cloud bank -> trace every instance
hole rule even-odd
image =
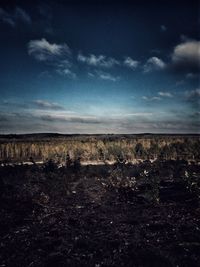
[[[172,54],[171,59],[172,57],[172,65],[175,69],[184,71],[199,72],[200,70],[200,41],[194,40],[186,40],[175,47]]]

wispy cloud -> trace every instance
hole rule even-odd
[[[175,84],[176,87],[181,86],[182,86],[186,83],[185,82],[184,80],[178,80],[180,81],[176,81]]]
[[[43,38],[39,40],[31,40],[28,44],[28,54],[33,57],[37,60],[41,62],[43,62],[54,69],[54,71],[60,75],[65,76],[69,78],[74,79],[77,77],[76,73],[72,70],[73,66],[72,59],[72,53],[70,49],[66,43],[60,44],[55,43],[51,43],[44,38]]]
[[[97,124],[101,123],[101,121],[95,117],[89,116],[67,116],[63,114],[64,115],[57,114],[53,114],[51,115],[42,115],[41,118],[42,120],[50,122],[67,122],[76,123],[93,124]]]
[[[105,55],[97,55],[91,54],[87,56],[86,56],[81,53],[79,53],[77,57],[77,60],[80,62],[87,64],[91,66],[98,67],[110,68],[112,67],[120,64],[120,62],[114,58],[110,57],[106,57]]]
[[[66,76],[72,79],[76,79],[77,76],[76,73],[71,70],[72,69],[66,68],[60,68],[56,69],[56,72],[61,75]]]
[[[190,72],[186,74],[186,79],[194,79],[199,77],[199,74],[198,73],[196,74]]]
[[[0,8],[0,21],[7,24],[12,27],[15,27],[18,23],[22,22],[22,23],[30,25],[32,22],[30,15],[23,9],[21,7],[17,7],[12,11],[14,12],[8,12],[2,8]]]
[[[70,57],[70,59],[58,60],[58,62],[54,62],[55,69],[57,73],[63,76],[66,76],[72,79],[75,79],[77,77],[76,73],[72,70],[73,66],[71,59]]]
[[[198,133],[200,128],[199,116],[199,112],[191,113],[186,120],[186,115],[177,118],[173,116],[162,117],[160,113],[138,112],[122,114],[115,114],[102,117],[91,116],[69,113],[66,111],[42,110],[38,110],[27,113],[21,113],[11,112],[1,113],[0,120],[1,122],[0,127],[1,133],[7,133],[12,132],[16,133],[39,132],[49,132],[72,133],[140,133],[144,132],[161,133]]]
[[[104,80],[109,80],[115,82],[119,80],[119,77],[117,77],[105,72],[98,72],[99,78],[103,79]]]
[[[191,101],[192,100],[200,100],[200,88],[198,88],[190,91],[186,91],[185,94],[186,99]]]
[[[94,78],[96,77],[103,80],[107,80],[110,81],[115,82],[121,79],[120,78],[119,76],[115,76],[107,72],[102,71],[98,70],[93,71],[95,72],[89,72],[88,75],[89,77]]]
[[[146,101],[157,101],[161,100],[161,97],[157,96],[151,96],[153,97],[147,96],[142,96],[142,99]]]
[[[93,78],[95,77],[95,74],[91,72],[88,72],[88,77]]]
[[[190,109],[191,109],[195,112],[198,112],[199,111],[200,103],[200,88],[195,88],[197,89],[185,91],[183,94],[183,100],[189,105]]]
[[[56,130],[57,129],[53,128],[51,124],[46,123],[39,118],[30,113],[7,112],[2,115],[4,118],[0,125],[0,129],[1,133],[25,133],[46,132],[51,132]]]
[[[6,108],[10,108],[8,109],[12,108],[10,107],[20,109],[25,109],[29,107],[28,103],[24,101],[15,101],[11,100],[7,99],[9,100],[2,100],[4,101],[0,102],[0,106],[2,106]]]
[[[156,94],[158,95],[152,96],[142,96],[142,99],[146,101],[151,101],[149,102],[154,101],[159,101],[163,99],[164,98],[172,98],[173,96],[173,94],[169,92],[165,91],[160,91]]]
[[[38,76],[38,78],[52,78],[52,76],[50,72],[46,70],[44,71],[42,71]]]
[[[8,120],[7,116],[4,115],[6,114],[0,114],[0,122],[2,123],[3,122],[7,122]]]
[[[149,58],[146,62],[144,66],[144,73],[148,73],[154,70],[163,70],[166,66],[166,65],[160,58],[156,57],[153,57]]]
[[[196,119],[199,120],[200,118],[200,111],[195,111],[197,112],[193,112],[190,116],[192,119]]]
[[[28,24],[31,24],[32,21],[30,15],[23,9],[19,7],[16,7],[15,12],[15,16],[16,20],[21,21]]]
[[[160,91],[159,93],[158,91],[158,95],[162,97],[166,97],[171,98],[173,97],[172,93],[168,92],[164,92]]]
[[[134,61],[131,57],[127,57],[123,60],[125,61],[123,62],[125,66],[130,68],[134,70],[138,67],[139,63],[139,61],[135,60]]]
[[[50,102],[45,100],[35,100],[31,102],[39,108],[42,109],[57,110],[65,110],[65,108],[59,104],[54,102]]]
[[[165,25],[161,25],[160,28],[162,32],[163,32],[167,31],[167,27]]]
[[[117,118],[126,117],[146,117],[151,116],[154,114],[151,112],[136,112],[134,113],[124,113],[112,114],[112,117],[119,117]]]

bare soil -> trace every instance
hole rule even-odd
[[[198,195],[190,190],[182,177],[187,172],[200,176],[200,167],[196,165],[191,166],[184,162],[171,162],[142,163],[137,165],[117,166],[83,166],[79,169],[56,168],[51,170],[42,166],[7,166],[0,168],[1,186],[0,217],[0,266],[11,267],[90,266],[98,267],[107,266],[200,266],[200,212]],[[151,180],[152,175],[159,177],[154,185]],[[127,184],[131,177],[135,179],[134,185]],[[145,177],[144,170],[148,173]]]

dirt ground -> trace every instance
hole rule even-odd
[[[193,176],[199,179],[200,167],[196,165],[189,165],[185,162],[170,162],[141,163],[137,165],[109,166],[84,166],[77,169],[60,168],[45,166],[7,166],[0,168],[1,187],[0,216],[0,267],[12,267],[85,266],[92,266],[96,267],[105,266],[200,266],[200,214],[198,190],[192,190],[194,186],[190,187],[185,178]]]

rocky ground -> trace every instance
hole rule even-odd
[[[0,217],[0,266],[38,267],[59,266],[178,266],[200,266],[200,226],[199,187],[200,167],[194,164],[189,166],[186,162],[147,162],[135,165],[93,166],[85,166],[78,168],[64,168],[57,169],[54,165],[32,166],[7,166],[0,168],[1,186]]]

